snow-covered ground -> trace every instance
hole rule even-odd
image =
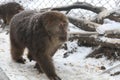
[[[59,49],[56,53],[56,54],[53,58],[57,74],[63,79],[61,80],[118,80],[120,79],[120,75],[114,76],[110,76],[110,74],[108,73],[106,73],[102,75],[99,73],[101,73],[105,70],[101,70],[100,68],[101,66],[105,66],[106,69],[108,69],[113,66],[119,64],[120,64],[120,62],[118,61],[113,62],[115,61],[106,60],[106,58],[104,57],[99,59],[89,58],[85,59],[87,58],[84,57],[92,51],[92,48],[90,47],[85,47],[83,46],[81,47],[77,45],[77,41],[69,42],[70,41],[66,42],[68,46],[68,50],[66,51],[63,49]],[[29,61],[26,57],[26,55],[23,56],[27,59],[26,64],[20,64],[16,63],[11,59],[10,52],[10,48],[9,35],[6,35],[6,32],[2,32],[1,34],[0,32],[0,66],[7,75],[11,80],[48,80],[48,79],[45,74],[39,74],[37,70],[33,68],[35,64],[35,62],[34,61],[30,62]],[[69,55],[67,58],[63,58],[64,53],[72,50],[74,50],[74,53]],[[106,24],[108,24],[115,24],[110,26],[105,26],[108,27],[112,27],[116,26],[120,27],[116,22],[112,22]],[[80,31],[76,28],[74,28],[71,24],[70,26],[70,31]],[[117,71],[120,71],[120,67],[119,67],[109,72],[111,73],[113,73]],[[25,51],[25,55],[27,52],[28,51]],[[105,24],[101,26],[107,25]],[[103,27],[100,29],[104,29]]]

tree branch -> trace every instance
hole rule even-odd
[[[120,64],[117,65],[112,67],[104,71],[99,75],[101,75],[105,73],[111,73],[109,72],[116,68],[119,67],[120,67]]]
[[[101,7],[97,7],[85,2],[77,2],[71,5],[60,7],[52,8],[51,10],[65,11],[72,10],[70,9],[75,9],[79,8],[89,10],[94,12],[97,13],[101,12],[107,8]]]

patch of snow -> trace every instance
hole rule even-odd
[[[63,55],[66,51],[62,49],[59,49],[56,53],[56,54],[53,58],[56,69],[57,74],[63,79],[61,80],[119,80],[120,77],[116,76],[110,76],[109,74],[99,75],[103,70],[102,70],[98,67],[105,66],[107,68],[108,68],[114,65],[114,64],[118,64],[120,62],[115,62],[109,61],[104,58],[99,59],[89,58],[85,59],[87,58],[84,57],[92,51],[92,48],[90,47],[80,47],[77,45],[77,41],[69,42],[69,41],[67,42],[69,50],[76,47],[76,51],[68,57],[67,58],[63,58]],[[11,58],[10,54],[10,50],[9,35],[6,35],[6,32],[2,32],[4,33],[0,33],[0,66],[8,76],[11,80],[48,80],[48,79],[45,74],[39,74],[37,70],[33,68],[35,64],[35,61],[29,62],[25,54],[25,58],[27,59],[26,64],[19,64],[14,62]]]
[[[104,31],[116,30],[120,31],[120,23],[118,22],[113,21],[106,19],[105,22],[106,23],[102,25],[98,27],[97,27],[96,31],[101,34],[104,34],[106,32]]]

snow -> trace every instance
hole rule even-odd
[[[104,25],[99,26],[96,30],[98,33],[103,34],[105,33],[105,31],[115,30],[120,31],[120,23],[118,22],[112,21],[108,19],[107,18],[104,22]]]
[[[76,40],[72,42],[69,41],[65,43],[68,45],[68,49],[67,51],[63,49],[59,49],[56,53],[56,54],[53,58],[57,74],[63,79],[61,80],[119,80],[120,76],[110,76],[110,74],[108,73],[102,75],[99,73],[101,73],[105,70],[101,70],[100,67],[103,66],[105,66],[107,70],[108,69],[113,66],[119,64],[119,61],[113,62],[115,61],[106,60],[106,58],[104,57],[99,59],[89,58],[85,58],[85,56],[92,52],[92,48],[90,47],[85,47],[83,46],[81,47],[77,45],[77,40]],[[39,74],[37,70],[33,68],[35,64],[35,62],[34,61],[30,62],[29,61],[26,57],[27,51],[25,51],[25,55],[24,56],[27,60],[25,64],[19,64],[15,62],[11,59],[10,52],[10,47],[9,36],[8,34],[7,36],[5,31],[0,33],[0,66],[11,80],[48,80],[48,79],[45,74]],[[68,51],[72,51],[73,49],[74,51],[73,55],[72,52],[67,58],[63,58],[64,53]],[[73,29],[78,29],[74,26],[70,24],[70,31],[76,31]],[[119,70],[120,70],[120,68],[118,68],[116,69],[111,71],[111,73],[115,72]],[[117,25],[117,22],[111,22],[106,24],[112,24],[116,23]],[[106,25],[105,23],[103,26]],[[80,31],[82,30],[77,30]]]

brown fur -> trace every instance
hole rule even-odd
[[[10,33],[11,49],[11,53],[13,60],[15,60],[17,62],[24,63],[25,60],[24,60],[22,56],[23,54],[24,48],[27,47],[29,51],[29,55],[28,56],[29,58],[34,60],[37,62],[35,67],[41,72],[45,72],[45,73],[48,77],[51,80],[61,80],[57,75],[55,71],[54,65],[52,61],[52,57],[55,53],[58,48],[67,40],[67,31],[68,21],[65,15],[59,12],[55,11],[51,11],[43,13],[39,13],[35,11],[24,11],[20,13],[19,13],[12,18],[10,25]]]
[[[12,17],[16,14],[23,10],[24,10],[22,6],[19,4],[15,2],[11,2],[4,4],[0,5],[0,18],[3,19],[4,22],[1,27],[3,27],[4,29],[5,25],[8,25]]]

